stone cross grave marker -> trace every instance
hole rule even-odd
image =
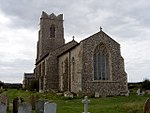
[[[18,111],[18,113],[31,113],[32,112],[32,108],[31,104],[27,103],[24,102],[24,103],[19,104]]]
[[[82,103],[84,104],[84,112],[82,113],[89,113],[88,110],[88,103],[91,101],[87,99],[89,98],[86,96],[85,97],[83,101],[82,99]]]
[[[56,113],[56,105],[57,107],[56,103],[52,103],[46,102],[44,105],[44,113]]]
[[[0,102],[0,113],[6,113],[7,109],[6,105]]]
[[[144,113],[150,113],[150,98],[148,98],[145,103],[144,108]]]

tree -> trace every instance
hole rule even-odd
[[[0,82],[0,87],[3,86],[4,86],[4,84],[1,80]]]
[[[146,78],[142,83],[142,89],[145,90],[150,90],[150,80]]]

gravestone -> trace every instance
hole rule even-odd
[[[141,95],[145,95],[145,91],[142,91]]]
[[[39,96],[37,94],[36,96],[32,95],[29,99],[30,101],[31,107],[32,105],[32,110],[35,110],[35,105],[38,100],[39,100]]]
[[[47,100],[39,100],[36,102],[35,109],[36,113],[44,113],[44,105],[46,101],[47,103]]]
[[[140,96],[141,94],[141,92],[140,87],[137,91],[137,95]]]
[[[150,113],[150,98],[148,98],[145,103],[144,108],[144,113]]]
[[[13,104],[13,113],[18,113],[18,108],[19,104],[23,102],[23,99],[18,97],[16,97],[15,99],[14,97]]]
[[[0,113],[6,113],[7,109],[6,105],[2,103],[0,103]]]
[[[67,97],[73,98],[73,94],[69,91],[65,91],[67,92],[64,92],[64,96]]]
[[[130,91],[128,90],[126,94],[125,95],[125,96],[129,96],[130,95]]]
[[[87,99],[89,98],[86,96],[85,97],[83,101],[82,99],[82,103],[84,104],[84,112],[82,113],[89,113],[88,110],[88,103],[91,101]]]
[[[3,87],[3,86],[1,86],[0,88],[2,91]]]
[[[32,109],[31,104],[23,102],[24,103],[20,103],[18,109],[18,113],[31,113],[32,111]]]
[[[44,105],[44,113],[56,113],[56,105],[57,107],[56,103],[52,103],[46,102]]]
[[[95,97],[97,98],[101,97],[100,96],[99,92],[95,92]]]
[[[1,103],[6,105],[7,109],[8,112],[9,110],[9,101],[8,97],[4,95],[0,95],[0,101]]]

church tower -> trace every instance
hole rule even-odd
[[[57,48],[65,44],[64,36],[63,19],[63,14],[61,14],[57,16],[54,14],[53,13],[49,15],[43,11],[40,19],[40,24],[39,37],[37,47],[37,61],[41,59],[50,52],[51,52]]]

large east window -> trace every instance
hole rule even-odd
[[[104,44],[102,44],[98,45],[95,49],[93,58],[94,62],[93,66],[94,64],[94,80],[109,80],[109,55],[107,50]]]

